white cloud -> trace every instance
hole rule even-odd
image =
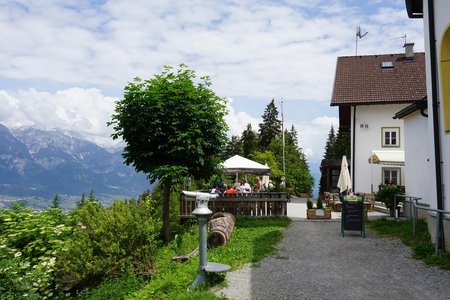
[[[242,132],[246,129],[248,124],[251,124],[253,130],[257,131],[259,127],[260,120],[256,119],[245,112],[241,111],[236,112],[234,108],[230,104],[234,101],[229,98],[227,104],[228,115],[224,118],[229,127],[229,136],[234,135],[240,136]]]
[[[118,99],[102,95],[101,91],[97,89],[93,89],[71,88],[66,90],[61,90],[54,93],[43,92],[32,89],[26,90],[22,90],[15,94],[10,94],[5,91],[0,91],[0,123],[10,127],[31,126],[43,129],[47,129],[58,128],[77,132],[89,140],[104,146],[111,146],[117,143],[110,138],[113,129],[106,126],[106,122],[111,120],[111,116],[114,112],[114,102]]]

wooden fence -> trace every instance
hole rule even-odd
[[[262,192],[260,193],[248,193],[226,194],[220,194],[217,198],[209,200],[208,207],[213,213],[220,212],[227,212],[235,215],[260,216],[287,216],[287,201],[288,203],[287,193],[281,192]],[[180,196],[180,219],[193,218],[192,212],[196,206],[195,198],[191,197],[187,197],[181,193]]]

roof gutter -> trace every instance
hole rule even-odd
[[[431,79],[432,107],[432,117],[434,137],[434,148],[436,180],[436,185],[437,209],[442,210],[443,208],[442,176],[441,159],[441,147],[439,125],[439,113],[437,73],[436,62],[437,64],[436,51],[435,19],[434,10],[434,1],[429,0],[427,1],[428,7],[428,18],[429,34],[430,56]],[[437,227],[439,234],[436,243],[438,249],[443,249],[443,229],[442,218],[438,218],[440,221]]]

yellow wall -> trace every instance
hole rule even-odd
[[[444,34],[442,42],[441,51],[440,67],[442,96],[444,113],[444,120],[445,132],[450,135],[450,25]]]

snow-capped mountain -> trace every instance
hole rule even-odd
[[[107,195],[111,197],[136,197],[146,190],[150,189],[150,185],[144,174],[138,173],[131,167],[124,165],[120,151],[110,152],[93,143],[57,130],[47,131],[31,128],[22,128],[11,130],[0,124],[0,195],[24,197],[28,196],[51,197],[56,194],[79,196],[84,193],[88,195],[92,189],[96,196]]]

